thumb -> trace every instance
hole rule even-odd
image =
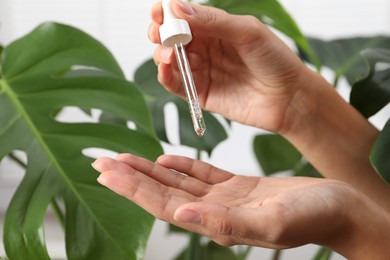
[[[223,10],[217,8],[191,3],[181,0],[173,0],[171,3],[171,8],[178,18],[187,20],[194,34],[194,38],[197,35],[205,35],[212,38],[222,39],[237,44],[243,44],[252,42],[255,40],[259,40],[268,30],[266,26],[261,23],[258,19],[252,16],[242,16],[229,14]]]
[[[259,227],[259,218],[260,218],[259,214],[252,209],[239,208],[233,207],[227,207],[220,204],[200,202],[196,202],[194,203],[190,203],[183,205],[176,210],[174,214],[174,220],[180,223],[187,224],[194,224],[198,226],[200,232],[205,235],[211,237],[226,236],[239,237],[243,238],[248,236],[252,233],[255,226]]]

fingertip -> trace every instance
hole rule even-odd
[[[107,186],[108,181],[107,180],[107,174],[103,173],[99,175],[97,179],[98,183],[99,183],[104,186]]]
[[[171,84],[173,77],[171,65],[169,64],[160,63],[158,66],[158,80],[161,84],[165,86],[169,86]]]
[[[164,154],[164,155],[159,156],[156,161],[156,163],[157,163],[163,166],[168,164],[168,166],[174,157],[173,155],[168,155]]]
[[[156,163],[161,164],[163,164],[166,159],[164,158],[168,155],[161,155],[156,159]]]
[[[165,89],[172,93],[181,97],[184,98],[185,92],[184,94],[184,89],[182,83],[179,72],[175,69],[173,64],[167,64],[160,62],[162,63],[158,63],[158,74],[157,78],[159,83],[165,87]]]
[[[171,65],[174,61],[173,49],[171,48],[167,48],[161,45],[159,45],[155,50],[153,57],[155,62],[157,65],[161,63],[167,64]]]
[[[122,154],[118,154],[115,158],[116,160],[121,161],[128,159],[128,158],[133,156],[132,154],[126,153],[120,153]]]
[[[160,49],[160,53],[159,53],[161,61],[162,62],[166,64],[171,64],[173,61],[173,49],[171,48],[161,47]]]
[[[191,3],[180,0],[174,0],[176,1],[172,1],[171,6],[172,9],[175,13],[180,15],[181,13],[185,15],[186,16],[191,16],[195,14],[195,11]]]
[[[184,156],[172,155],[166,154],[158,157],[157,162],[162,165],[167,165],[171,166],[178,163],[179,164],[185,163],[188,160],[193,160],[189,158]]]
[[[133,167],[140,159],[141,158],[137,156],[132,154],[127,153],[123,153],[118,155],[117,154],[116,160],[127,165],[128,166]]]
[[[160,25],[156,23],[151,23],[149,26],[148,33],[148,37],[151,42],[156,44],[160,44],[161,42],[160,35],[159,31]]]
[[[161,1],[157,1],[152,7],[151,12],[151,18],[155,23],[162,24],[163,22],[163,13]]]
[[[97,159],[90,165],[95,169],[95,170],[99,172],[103,172],[110,164],[112,159],[107,157],[101,157]]]
[[[135,176],[134,178],[134,173],[135,173],[133,169],[115,169],[113,170],[109,170],[105,171],[98,176],[97,181],[98,183],[119,194],[124,196],[131,186],[138,180]]]
[[[99,172],[100,172],[99,169],[99,165],[98,160],[96,160],[92,163],[91,164],[92,168]]]

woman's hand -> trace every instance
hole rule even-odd
[[[340,182],[322,179],[306,178],[266,178],[237,176],[203,162],[177,156],[162,156],[154,163],[129,154],[123,154],[114,159],[100,158],[92,166],[101,173],[98,181],[119,194],[127,198],[158,218],[184,228],[207,236],[218,243],[228,246],[242,244],[273,248],[288,248],[311,243],[315,243],[328,246],[350,258],[369,256],[374,259],[375,254],[380,259],[381,254],[390,254],[387,244],[389,240],[389,216],[380,208],[349,186]]]
[[[231,15],[219,9],[189,3],[178,0],[172,0],[171,7],[177,16],[188,21],[192,29],[194,39],[187,48],[201,102],[205,109],[218,113],[234,121],[279,133],[292,143],[318,171],[328,178],[334,178],[348,183],[361,190],[372,199],[390,212],[390,188],[380,178],[370,164],[369,155],[375,140],[379,132],[335,91],[333,87],[318,74],[308,69],[288,47],[274,34],[254,17]],[[159,67],[159,80],[169,90],[176,94],[183,96],[183,89],[172,51],[159,45],[155,53],[155,60]],[[161,3],[157,3],[152,10],[153,22],[149,30],[151,42],[160,43],[158,31],[163,19]]]
[[[195,39],[186,47],[189,57],[201,104],[207,110],[218,113],[232,120],[272,131],[278,132],[283,130],[285,117],[288,113],[289,105],[296,96],[300,99],[301,88],[308,80],[307,76],[312,74],[292,51],[275,35],[264,25],[254,17],[246,16],[231,15],[219,9],[189,3],[177,0],[172,0],[171,7],[177,16],[188,21]],[[156,50],[154,58],[159,67],[159,80],[167,89],[176,94],[184,97],[184,91],[172,49],[163,48],[160,44]],[[163,14],[160,1],[152,8],[152,23],[149,30],[149,37],[152,42],[161,44],[159,36],[159,28],[163,21]]]

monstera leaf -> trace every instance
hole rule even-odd
[[[127,200],[98,185],[96,181],[97,175],[91,168],[92,159],[83,155],[83,150],[89,148],[100,148],[120,152],[130,152],[153,160],[163,152],[155,137],[147,107],[142,95],[134,85],[124,79],[122,71],[108,50],[99,42],[77,29],[64,25],[52,23],[47,23],[40,26],[28,35],[4,48],[1,57],[0,100],[0,159],[15,150],[23,150],[27,155],[27,167],[25,175],[6,212],[4,228],[4,237],[6,253],[10,259],[50,259],[45,245],[42,222],[49,203],[53,200],[62,201],[64,206],[66,250],[69,259],[142,259],[145,245],[153,223],[153,218],[142,210]],[[134,123],[136,130],[132,130],[122,126],[98,123],[66,123],[56,120],[55,115],[63,107],[77,107],[87,110],[97,108]]]
[[[320,173],[308,162],[303,158],[301,153],[296,148],[280,135],[272,134],[263,134],[255,137],[253,143],[253,149],[257,160],[265,175],[268,176],[284,171],[290,171],[294,176],[317,177],[322,177]]]
[[[282,171],[292,170],[301,160],[302,156],[297,149],[293,146],[285,139],[282,136],[273,134],[263,134],[255,137],[253,144],[254,153],[265,175],[268,176],[276,173]]]
[[[206,111],[203,111],[204,119],[206,123],[207,129],[203,137],[199,138],[194,131],[187,103],[180,98],[175,96],[164,89],[157,81],[157,68],[153,61],[149,60],[139,67],[135,74],[135,81],[140,87],[147,97],[150,110],[152,113],[155,127],[160,140],[170,143],[169,142],[166,131],[165,117],[171,115],[165,115],[164,108],[168,103],[174,103],[178,111],[179,121],[179,126],[180,144],[195,148],[199,150],[205,151],[210,154],[215,147],[221,142],[227,138],[227,134],[225,129],[216,117]]]
[[[372,163],[380,175],[386,182],[390,184],[390,157],[389,159],[390,153],[390,121],[389,119],[379,136],[376,142],[375,143],[373,150],[371,153],[370,158]]]
[[[367,76],[353,85],[350,97],[350,103],[366,117],[368,118],[375,114],[390,102],[390,68],[388,67],[390,64],[390,48],[388,49],[367,49],[362,52],[362,55],[365,59],[368,65],[368,72],[365,72]],[[387,69],[379,70],[377,64],[387,65]]]
[[[189,257],[190,252],[188,248],[184,249],[175,259],[176,260],[199,259],[203,259],[222,260],[237,260],[241,259],[237,256],[236,256],[232,249],[228,247],[224,247],[215,243],[215,242],[211,241],[204,245],[199,245],[198,251],[196,253],[198,257],[197,258],[193,258]]]
[[[277,0],[209,0],[209,4],[225,10],[230,13],[245,15],[252,15],[256,17],[264,23],[282,32],[293,40],[302,52],[307,56],[311,63],[318,67],[320,64],[307,39],[302,33],[294,20]]]
[[[365,60],[360,54],[364,49],[373,48],[379,48],[390,49],[390,37],[380,36],[375,37],[361,37],[341,39],[326,41],[314,38],[309,38],[310,45],[320,60],[321,65],[328,67],[334,71],[336,79],[340,77],[345,76],[351,85],[362,78],[367,76],[367,68]]]

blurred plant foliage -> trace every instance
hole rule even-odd
[[[9,259],[50,259],[44,238],[43,219],[49,207],[55,212],[65,233],[67,258],[72,259],[143,259],[144,251],[153,223],[153,218],[137,206],[102,187],[96,183],[97,174],[89,165],[94,160],[83,154],[86,148],[100,148],[118,152],[130,152],[152,160],[163,153],[160,142],[172,143],[167,132],[165,108],[167,104],[174,104],[177,110],[179,125],[179,144],[194,148],[199,153],[204,151],[211,155],[216,146],[228,138],[230,122],[206,111],[204,115],[208,126],[205,136],[200,140],[194,133],[186,102],[164,90],[156,80],[157,70],[152,60],[146,61],[135,73],[135,82],[126,81],[122,71],[109,51],[100,43],[80,30],[58,23],[47,23],[38,27],[31,33],[0,49],[0,159],[8,157],[25,168],[25,175],[15,193],[6,213],[4,227],[4,246]],[[334,71],[336,88],[340,78],[345,77],[351,86],[351,104],[367,118],[373,116],[390,102],[390,38],[383,36],[351,38],[328,41],[305,37],[295,22],[277,0],[209,0],[205,4],[224,9],[230,13],[254,15],[264,23],[273,27],[292,39],[298,47],[301,57],[320,71],[323,66]],[[318,173],[293,146],[280,136],[272,134],[256,136],[253,143],[254,152],[264,173],[268,176],[284,171],[297,176],[321,177]],[[222,247],[199,236],[171,226],[171,232],[186,234],[190,237],[188,246],[176,259],[246,259],[251,247],[242,247],[238,250]],[[371,154],[371,160],[380,175],[390,183],[390,123],[386,123]],[[99,109],[102,114],[98,123],[65,123],[57,119],[64,107],[75,107],[89,114],[92,109]],[[322,247],[312,259],[329,259],[332,252]],[[28,160],[19,157],[17,151],[24,151]],[[131,129],[127,127],[129,121],[136,127]],[[280,257],[281,252],[277,251],[274,258]]]
[[[127,200],[100,186],[96,180],[98,174],[90,167],[93,159],[84,155],[85,150],[91,148],[99,148],[117,152],[130,152],[154,160],[163,152],[155,133],[147,106],[142,94],[133,83],[126,81],[122,71],[109,51],[100,43],[80,30],[65,25],[54,23],[44,23],[30,33],[5,47],[1,52],[0,79],[0,160],[7,156],[25,169],[24,177],[16,191],[7,209],[4,222],[4,245],[8,259],[50,259],[44,238],[43,220],[49,207],[55,212],[64,231],[66,243],[66,251],[68,259],[142,259],[147,240],[153,224],[153,217]],[[116,124],[98,123],[66,123],[57,119],[64,107],[75,107],[85,111],[96,109],[108,112],[136,126],[135,130]],[[26,160],[20,156],[20,150],[26,154]],[[0,174],[13,174],[5,172]]]

